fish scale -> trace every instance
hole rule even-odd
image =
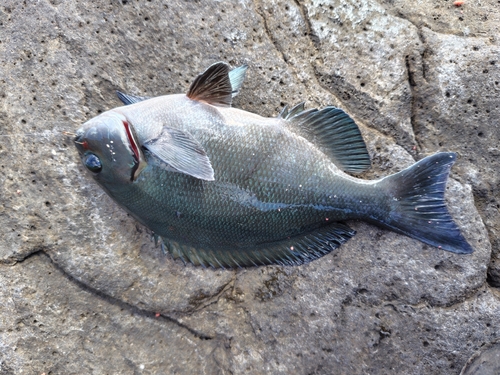
[[[163,240],[166,249],[176,258],[198,265],[218,267],[253,266],[267,264],[297,265],[321,257],[344,243],[356,233],[342,221],[353,219],[361,219],[455,253],[469,253],[473,251],[449,214],[444,203],[446,180],[457,155],[450,153],[440,153],[424,158],[409,168],[380,180],[366,181],[348,175],[343,171],[360,172],[369,168],[370,159],[358,127],[346,113],[335,107],[305,110],[302,103],[290,109],[285,108],[277,118],[268,118],[230,107],[232,97],[239,91],[247,67],[241,67],[230,71],[226,64],[217,62],[196,78],[187,95],[180,94],[151,98],[119,94],[126,105],[106,112],[88,121],[77,132],[75,143],[85,166],[93,173],[93,177],[114,200]]]
[[[296,179],[288,180],[279,174],[270,173],[268,166],[258,169],[249,179],[241,179],[240,165],[245,162],[243,158],[222,158],[225,162],[215,164],[215,174],[220,175],[220,179],[214,183],[201,181],[179,173],[174,179],[169,172],[164,170],[157,164],[152,163],[150,169],[146,168],[137,183],[134,195],[141,204],[155,206],[157,202],[162,202],[163,210],[157,215],[151,215],[147,224],[158,234],[164,220],[165,212],[171,212],[172,218],[177,211],[182,212],[183,218],[194,218],[199,229],[207,227],[210,235],[235,241],[245,233],[252,233],[259,238],[255,241],[261,241],[272,236],[278,239],[285,233],[296,233],[300,227],[309,227],[323,222],[326,215],[334,215],[326,209],[313,208],[318,203],[327,201],[332,181],[324,181],[324,194],[320,193],[306,182],[301,176],[306,174],[297,171]],[[217,148],[202,142],[210,156],[224,153],[224,141],[220,141]],[[151,175],[164,186],[160,189],[148,183]],[[130,206],[129,211],[148,210],[152,208]],[[142,199],[142,194],[154,196],[155,202]],[[192,221],[183,230],[188,233],[192,233]],[[234,218],[239,218],[234,229]],[[290,216],[288,220],[283,219],[284,214]],[[220,169],[225,169],[224,173],[218,173]],[[195,237],[190,240],[198,242]],[[339,196],[344,195],[339,191]],[[218,230],[213,230],[216,225]]]

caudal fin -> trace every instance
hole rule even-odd
[[[438,153],[425,158],[399,173],[389,176],[377,183],[393,198],[389,200],[390,214],[377,222],[383,226],[441,249],[460,254],[472,253],[473,249],[464,238],[447,210],[444,199],[446,184],[450,169],[456,159],[456,153]]]

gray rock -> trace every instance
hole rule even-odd
[[[2,302],[2,318],[0,322],[0,374],[26,373],[31,374],[100,374],[109,373],[132,374],[185,373],[188,369],[194,373],[216,374],[218,367],[216,357],[218,350],[226,351],[223,338],[207,338],[164,318],[99,294],[72,279],[54,265],[47,256],[39,252],[15,266],[3,266],[0,275],[0,295]]]
[[[473,355],[468,361],[465,367],[461,371],[460,375],[495,375],[500,373],[500,344],[496,342],[485,346],[478,352]]]
[[[430,374],[457,373],[480,346],[498,338],[500,304],[495,286],[500,285],[498,185],[499,47],[494,25],[498,12],[495,2],[457,7],[418,3],[406,8],[402,2],[311,1],[167,2],[131,1],[66,2],[42,0],[35,4],[6,0],[0,6],[0,184],[1,194],[0,293],[7,306],[0,312],[0,372],[5,373],[179,373],[387,373]],[[151,244],[149,232],[120,209],[86,174],[68,135],[87,119],[120,104],[113,93],[117,89],[141,96],[184,92],[195,75],[217,60],[250,64],[246,82],[234,106],[272,117],[285,105],[306,100],[308,108],[333,104],[346,109],[359,122],[373,160],[373,168],[363,178],[378,178],[400,170],[423,156],[443,149],[460,152],[448,186],[446,203],[476,252],[467,257],[436,250],[409,238],[359,222],[349,223],[359,233],[339,250],[302,267],[264,267],[236,271],[204,270],[172,261]]]
[[[418,58],[410,59],[414,83],[414,126],[421,147],[430,150],[452,149],[459,153],[461,159],[454,170],[454,176],[461,181],[470,184],[473,190],[475,202],[488,229],[493,251],[489,272],[490,283],[498,288],[500,284],[500,241],[500,203],[499,178],[500,162],[497,144],[494,140],[500,139],[500,108],[499,104],[500,80],[499,42],[487,36],[465,38],[452,35],[444,35],[422,28],[421,36],[426,46],[426,51],[420,62]]]

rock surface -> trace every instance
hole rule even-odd
[[[486,346],[470,358],[466,365],[462,370],[461,375],[479,374],[488,375],[495,375],[500,373],[500,345],[497,341]]]
[[[5,307],[0,313],[0,373],[161,373],[440,374],[458,374],[473,352],[499,338],[500,314],[500,193],[500,95],[500,42],[498,38],[500,11],[495,0],[455,7],[448,1],[425,0],[408,7],[404,1],[282,1],[152,2],[139,0],[71,2],[41,0],[35,3],[6,0],[0,4],[0,187],[2,202],[0,209],[0,294]],[[359,123],[373,159],[373,169],[363,177],[376,178],[396,172],[424,156],[443,149],[457,151],[460,157],[453,169],[446,194],[449,209],[476,252],[469,256],[459,256],[432,248],[405,237],[362,223],[349,223],[359,234],[335,252],[303,267],[265,267],[233,271],[207,270],[186,266],[162,255],[150,240],[148,231],[123,212],[84,172],[70,138],[64,135],[98,113],[119,105],[114,90],[149,96],[186,91],[192,79],[208,65],[221,59],[233,65],[249,63],[248,77],[234,106],[272,117],[285,105],[306,100],[308,108],[332,104],[346,109]]]

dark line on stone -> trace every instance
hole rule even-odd
[[[411,60],[417,58],[417,53],[405,56],[405,65],[407,73],[407,77],[410,93],[410,122],[416,144],[417,150],[408,150],[414,157],[423,148],[418,138],[418,126],[416,118],[417,116],[417,93],[418,87],[422,85],[422,81],[426,79],[425,57],[427,53],[426,43],[420,28],[415,25],[417,34],[422,45],[422,52],[418,56],[420,59],[420,64],[421,76],[418,75],[417,69],[419,65],[417,61],[412,64]]]
[[[307,11],[304,5],[303,5],[298,1],[300,0],[294,0],[295,3],[299,9],[301,13],[303,19],[306,26],[307,35],[316,49],[319,51],[320,49],[320,40],[318,36],[312,31],[312,28],[311,23],[308,16],[307,15]]]
[[[201,340],[211,340],[215,338],[210,336],[202,333],[198,331],[193,329],[186,325],[173,318],[166,315],[160,315],[160,317],[176,325],[185,329],[195,336]],[[157,320],[159,318],[153,317]]]
[[[264,11],[261,4],[259,3],[256,7],[256,11],[260,16],[262,18],[264,26],[264,29],[269,38],[273,44],[276,50],[280,53],[281,57],[286,64],[288,65],[288,60],[285,55],[282,49],[277,40],[273,35],[267,23],[267,19],[265,16]]]
[[[43,254],[49,258],[56,269],[62,273],[69,281],[75,284],[82,289],[99,298],[115,306],[128,310],[136,315],[156,320],[160,318],[176,325],[188,331],[195,337],[201,340],[211,340],[215,338],[197,331],[178,321],[177,320],[165,315],[156,316],[157,313],[142,309],[122,301],[106,294],[87,285],[70,275],[51,258],[49,254],[42,250],[38,250],[30,255],[30,256]]]
[[[38,254],[41,252],[45,253],[46,248],[39,247],[32,249],[32,251],[25,254],[15,254],[20,256],[14,256],[3,259],[0,260],[0,264],[10,266],[12,266],[16,264],[21,263],[33,256]]]
[[[412,67],[410,61],[410,54],[405,57],[405,63],[407,74],[407,78],[409,86],[410,94],[410,122],[417,148],[414,152],[409,152],[414,156],[418,151],[422,149],[422,148],[416,134],[416,101],[415,89],[414,88],[417,84],[415,78],[415,74],[412,70]]]

